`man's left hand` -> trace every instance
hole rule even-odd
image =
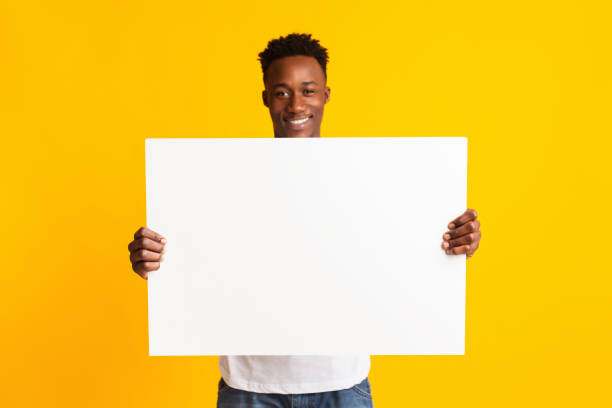
[[[480,228],[480,222],[477,218],[477,212],[472,209],[467,209],[464,213],[449,223],[448,226],[449,230],[443,234],[443,242],[441,246],[446,252],[446,254],[466,254],[466,258],[470,258],[478,248],[481,235]]]

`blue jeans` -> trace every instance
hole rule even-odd
[[[316,393],[300,394],[287,394],[259,393],[240,390],[228,386],[223,379],[220,380],[218,393],[217,408],[373,408],[373,403],[370,385],[367,376],[362,382],[348,389]]]

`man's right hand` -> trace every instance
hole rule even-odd
[[[148,273],[159,269],[165,250],[166,239],[161,235],[146,227],[141,227],[134,235],[134,240],[127,246],[130,253],[130,260],[132,264],[132,269],[144,279],[148,279]]]

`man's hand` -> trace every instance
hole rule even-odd
[[[132,264],[132,269],[144,279],[148,279],[148,273],[159,269],[165,250],[166,239],[161,235],[153,231],[146,227],[141,227],[134,235],[134,240],[127,246],[130,253],[130,260]]]
[[[449,231],[443,234],[443,242],[441,246],[446,252],[446,254],[466,254],[466,258],[470,258],[478,248],[481,235],[480,228],[480,222],[477,218],[477,212],[472,209],[467,209],[464,213],[452,221],[448,225]]]

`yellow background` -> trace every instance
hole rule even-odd
[[[611,111],[610,12],[603,1],[524,1],[312,2],[100,1],[11,1],[0,2],[0,178],[1,182],[0,363],[0,407],[211,407],[216,403],[217,357],[148,357],[146,283],[130,270],[127,247],[136,229],[145,223],[144,139],[160,137],[272,137],[272,124],[261,99],[262,81],[257,55],[270,39],[293,32],[310,32],[330,50],[329,85],[332,90],[322,129],[322,136],[466,136],[469,140],[469,206],[479,211],[483,236],[480,249],[468,262],[466,356],[374,356],[370,375],[376,407],[453,407],[609,406],[612,327],[610,244]]]

